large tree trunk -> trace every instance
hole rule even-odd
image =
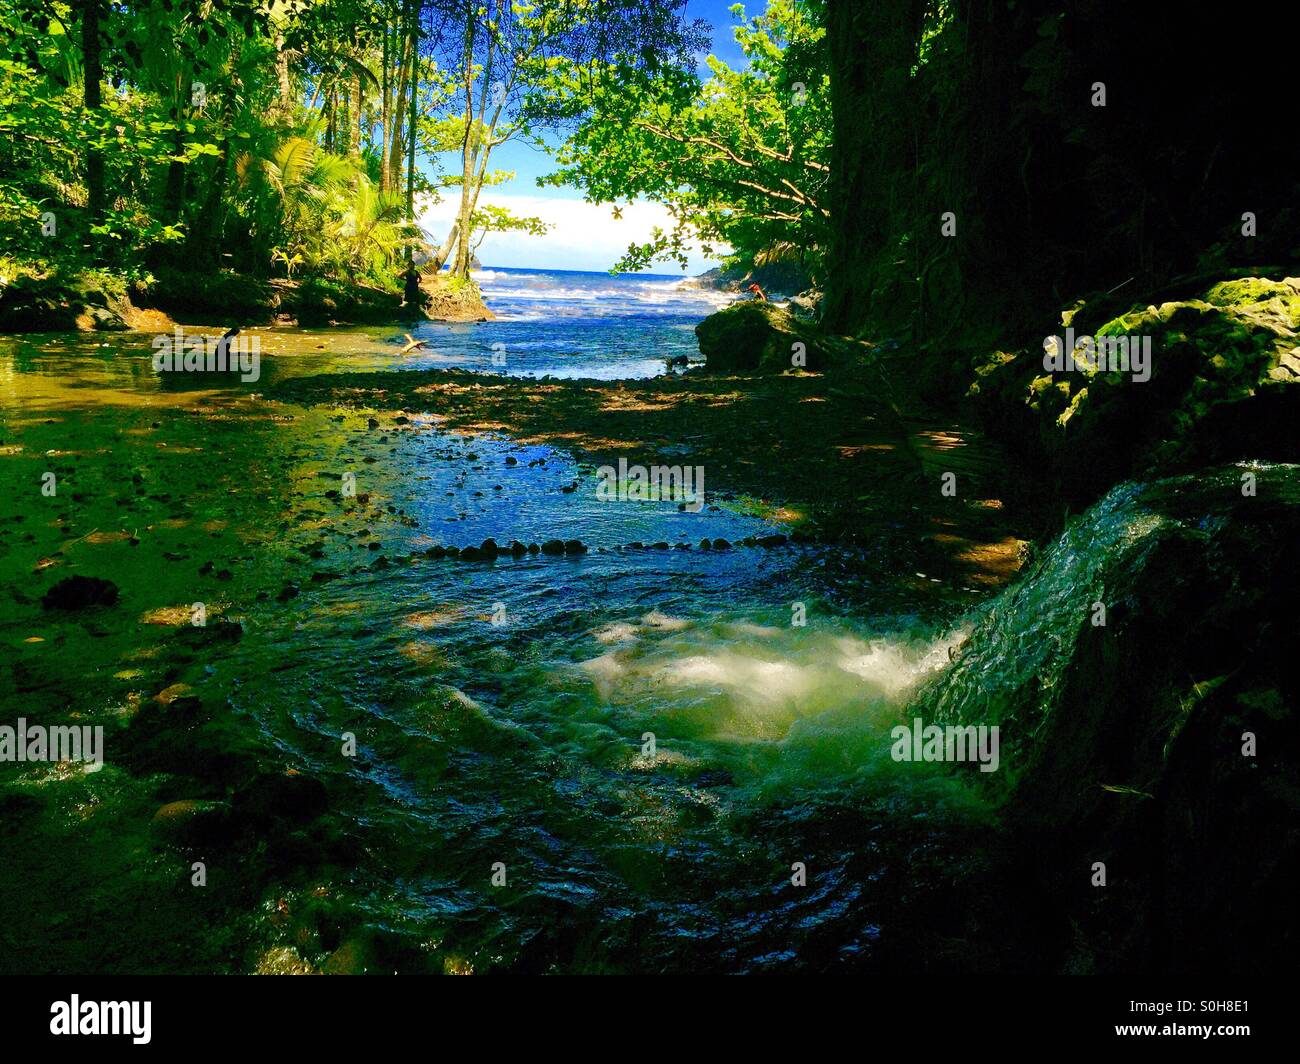
[[[827,29],[830,51],[833,133],[829,197],[831,217],[830,263],[824,319],[829,328],[855,333],[867,319],[871,309],[875,269],[889,239],[891,207],[900,190],[894,185],[906,171],[909,140],[909,73],[915,58],[923,8],[921,0],[828,0]]]
[[[220,146],[220,153],[215,162],[213,172],[205,197],[187,241],[187,254],[192,262],[216,266],[221,265],[221,230],[224,218],[224,196],[230,169],[230,138],[224,138]]]
[[[390,184],[389,163],[389,142],[391,122],[390,75],[390,63],[391,59],[389,31],[386,22],[382,30],[382,46],[380,104],[380,139],[379,150],[381,170],[381,189],[387,190]]]
[[[407,175],[407,217],[413,227],[416,223],[414,200],[414,183],[416,148],[416,131],[418,100],[419,66],[419,27],[421,0],[411,0],[412,14],[410,27],[412,60],[411,68],[409,104],[410,109],[407,134],[408,146]],[[414,247],[408,244],[406,256],[408,267],[413,263]]]
[[[292,82],[288,55],[285,49],[285,43],[283,33],[277,31],[274,38],[274,44],[276,51],[275,67],[277,79],[278,95],[276,103],[276,109],[282,119],[291,115],[293,111],[293,97]]]
[[[473,195],[471,191],[474,179],[474,170],[467,152],[460,208],[456,224],[460,237],[452,270],[453,277],[468,278],[470,264],[472,229],[471,219],[473,210]]]
[[[175,225],[181,222],[184,203],[186,164],[174,159],[168,165],[163,197],[162,218],[166,224]],[[183,78],[177,88],[178,95],[175,99],[172,109],[172,119],[176,124],[177,128],[173,138],[173,155],[180,156],[184,150],[184,133],[181,127],[183,123],[185,102],[189,99],[192,92],[191,84],[188,78]]]
[[[394,95],[390,111],[392,128],[386,170],[388,177],[387,191],[400,189],[403,166],[403,128],[407,113],[407,93],[413,75],[414,61],[413,27],[410,18],[411,0],[403,0],[403,17],[399,30],[400,63],[397,77],[393,87]]]
[[[90,118],[102,105],[101,85],[103,74],[100,35],[101,8],[102,0],[82,0],[82,41],[84,76],[84,106]],[[100,150],[88,144],[86,152],[86,173],[89,221],[91,225],[100,224],[104,218],[107,202],[103,155]]]
[[[475,155],[473,147],[474,125],[473,65],[476,23],[473,14],[467,15],[463,67],[465,98],[465,132],[462,147],[462,177],[460,205],[454,231],[458,236],[455,259],[451,268],[452,277],[468,277],[469,245],[472,235],[470,200],[475,170]]]

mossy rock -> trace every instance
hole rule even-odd
[[[0,290],[0,331],[17,333],[51,331],[66,331],[76,329],[76,319],[80,309],[77,303],[77,294],[71,285],[55,276],[43,277],[21,276]]]
[[[1201,965],[1219,971],[1245,970],[1258,960],[1262,941],[1275,961],[1289,957],[1298,929],[1292,897],[1300,853],[1300,672],[1292,663],[1300,626],[1292,589],[1300,583],[1300,553],[1288,548],[1300,538],[1300,475],[1291,467],[1230,465],[1154,482],[1121,484],[1075,522],[1000,596],[986,606],[954,666],[936,678],[916,702],[918,716],[941,723],[999,727],[1001,764],[992,774],[972,773],[996,802],[1020,852],[1034,854],[1034,888],[1055,905],[1097,967],[1135,970],[1156,954],[1178,971]],[[1092,862],[1106,862],[1111,878],[1105,891],[1090,885]],[[1241,491],[1246,473],[1255,478],[1253,493]]]
[[[1067,372],[1045,370],[1041,349],[1032,348],[1009,355],[1000,352],[975,367],[970,393],[991,432],[1011,437],[1052,469],[1058,490],[1071,502],[1086,503],[1126,476],[1147,470],[1176,471],[1209,462],[1249,458],[1300,461],[1300,339],[1300,278],[1243,277],[1204,284],[1193,297],[1131,308],[1094,329],[1095,337],[1150,337],[1152,351],[1149,380],[1136,380],[1131,372],[1081,369]],[[1086,305],[1070,312],[1074,322],[1090,318]]]
[[[767,301],[753,300],[736,303],[708,317],[695,328],[701,352],[706,357],[706,368],[709,372],[738,374],[777,373],[796,368],[818,371],[826,368],[825,346],[817,343],[815,333],[785,310]],[[792,358],[800,349],[801,344],[806,365],[797,368]]]
[[[125,278],[102,270],[90,270],[65,276],[57,272],[44,276],[23,275],[0,290],[0,332],[85,331],[118,331],[128,328],[127,320],[133,312]]]

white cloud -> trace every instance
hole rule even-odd
[[[553,226],[544,238],[521,233],[489,233],[478,251],[478,258],[487,266],[565,269],[607,271],[623,255],[629,244],[649,241],[654,225],[669,231],[673,224],[666,208],[659,204],[640,200],[621,205],[621,219],[613,218],[613,205],[595,205],[576,198],[551,197],[484,190],[479,202],[505,208],[516,215],[538,217]],[[420,214],[420,223],[438,242],[445,238],[459,205],[454,192],[439,203],[425,205]],[[718,264],[715,259],[706,259],[695,245],[691,248],[689,274],[700,273]],[[654,266],[654,272],[677,273],[680,268],[670,262]]]

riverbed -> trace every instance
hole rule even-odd
[[[502,320],[481,325],[257,330],[261,361],[257,382],[158,375],[147,334],[36,336],[0,340],[0,462],[7,490],[0,520],[2,719],[106,726],[104,765],[0,765],[5,831],[0,899],[25,917],[0,933],[0,968],[33,971],[745,971],[997,967],[961,922],[986,891],[988,814],[976,785],[936,766],[892,762],[889,735],[919,683],[946,666],[965,638],[968,612],[990,588],[952,571],[920,569],[907,544],[933,532],[934,513],[912,501],[916,486],[882,477],[855,544],[802,534],[792,501],[712,471],[700,513],[674,499],[609,501],[597,495],[590,424],[523,433],[506,416],[468,426],[406,395],[399,407],[332,393],[328,382],[467,370],[446,379],[582,380],[673,387],[666,362],[695,352],[692,327],[718,300],[662,279],[617,287],[582,276],[529,280],[483,279]],[[113,606],[76,613],[42,608],[47,589],[72,574],[110,579],[120,592]],[[319,785],[324,805],[273,797],[282,778]],[[695,462],[690,438],[649,448],[646,461]],[[503,552],[470,562],[444,554],[492,538]],[[565,555],[527,549],[554,540],[582,543]],[[402,356],[408,330],[426,347]]]

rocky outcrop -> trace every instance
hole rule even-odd
[[[387,324],[425,318],[424,312],[406,309],[399,291],[317,277],[264,280],[226,270],[195,272],[162,266],[149,279],[128,282],[123,276],[102,271],[87,271],[65,278],[55,275],[39,278],[25,275],[0,289],[0,332],[99,331],[134,329],[164,330],[172,328],[173,321],[246,327],[281,321],[307,326],[338,324]],[[491,317],[475,288],[448,320],[485,320]]]
[[[242,327],[271,323],[279,309],[280,299],[276,288],[269,282],[226,270],[194,272],[170,268],[161,268],[156,271],[151,283],[142,289],[139,298],[140,305],[164,311],[178,321],[211,324],[232,323]]]
[[[337,323],[382,324],[405,320],[410,316],[404,313],[401,293],[359,284],[347,284],[324,278],[307,278],[295,285],[279,282],[274,285],[278,298],[277,313],[291,317],[300,325],[311,326]]]
[[[706,358],[706,370],[713,373],[775,373],[801,368],[816,371],[827,368],[827,346],[810,328],[800,322],[786,310],[761,300],[738,302],[704,319],[695,329],[701,352]]]
[[[1095,338],[1109,360],[1097,368],[1046,368],[1043,347],[994,354],[977,367],[970,393],[989,433],[1012,441],[1030,460],[1047,464],[1058,493],[1073,504],[1090,502],[1119,480],[1151,470],[1174,472],[1210,463],[1249,458],[1299,461],[1300,449],[1300,278],[1271,279],[1251,276],[1201,284],[1162,302],[1135,306],[1115,315],[1113,303],[1086,304],[1066,314],[1054,335]],[[1116,365],[1112,342],[1150,341],[1149,379],[1129,368],[1115,371],[1104,367]]]
[[[1071,971],[1206,970],[1241,973],[1291,963],[1300,920],[1290,900],[1300,862],[1300,672],[1293,663],[1300,627],[1293,589],[1300,585],[1300,554],[1287,546],[1300,541],[1300,469],[1293,466],[1229,466],[1143,485],[1123,484],[1072,525],[1015,586],[994,600],[950,671],[922,696],[917,712],[929,721],[999,726],[1002,766],[984,779],[1002,804],[1023,868],[1058,909],[1060,967]],[[1105,886],[1097,884],[1098,865],[1104,865]]]
[[[762,266],[714,268],[686,281],[688,286],[737,293],[747,292],[750,284],[758,284],[770,298],[789,297],[810,291],[811,280],[807,272],[796,262],[777,262]]]
[[[496,316],[485,304],[478,286],[471,280],[459,280],[440,274],[434,277],[421,278],[421,287],[425,295],[424,315],[432,320],[455,322],[478,322],[494,320]]]

